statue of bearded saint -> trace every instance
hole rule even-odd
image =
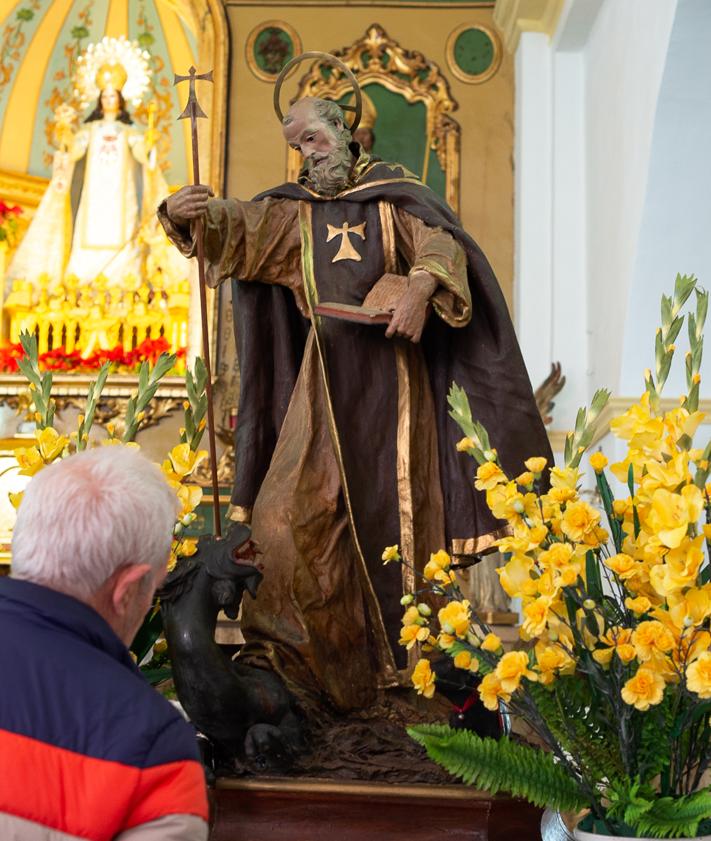
[[[485,425],[509,475],[518,475],[531,451],[553,458],[503,296],[487,259],[448,206],[404,166],[373,158],[354,141],[341,109],[333,102],[306,97],[292,105],[281,125],[286,142],[304,157],[299,181],[271,188],[250,201],[215,198],[209,186],[186,186],[160,204],[158,215],[169,237],[186,256],[193,256],[201,218],[208,285],[234,279],[233,300],[241,386],[236,435],[236,477],[230,517],[251,524],[253,538],[262,552],[264,577],[255,598],[243,601],[241,626],[246,641],[237,662],[277,673],[305,710],[331,709],[346,711],[368,707],[382,688],[404,683],[416,652],[399,646],[403,595],[422,587],[420,575],[432,552],[444,548],[459,561],[475,562],[506,534],[472,481],[472,461],[455,450],[461,434],[447,412],[447,392],[454,381],[469,394],[475,417]],[[319,302],[361,306],[378,282],[389,283],[395,274],[400,288],[387,328],[317,314]],[[383,548],[397,543],[408,567],[382,563]]]

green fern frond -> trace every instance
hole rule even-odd
[[[701,822],[711,817],[711,789],[708,788],[681,798],[673,798],[667,797],[654,800],[651,808],[641,816],[637,822],[632,824],[639,835],[657,838],[670,838],[693,837],[697,835],[698,827]]]
[[[552,755],[541,750],[512,742],[504,738],[498,740],[482,738],[468,730],[455,730],[445,725],[419,725],[408,729],[409,735],[425,747],[429,756],[453,775],[492,794],[504,790],[538,805],[560,810],[579,810],[588,804],[577,783],[564,768],[555,763]]]

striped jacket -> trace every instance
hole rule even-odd
[[[0,577],[0,838],[4,841],[64,841],[75,839],[137,841],[203,841],[207,836],[207,801],[203,770],[199,762],[193,730],[166,701],[145,682],[122,642],[92,608],[66,595],[26,581]]]

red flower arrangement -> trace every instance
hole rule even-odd
[[[127,373],[136,370],[145,359],[153,365],[162,353],[171,352],[170,344],[164,337],[156,339],[147,339],[131,350],[125,351],[120,344],[110,350],[100,350],[84,360],[79,351],[68,352],[62,347],[44,353],[39,356],[39,365],[43,370],[69,372],[88,372],[97,371],[106,362],[110,362],[115,366],[115,370]],[[13,373],[18,370],[17,360],[25,355],[20,343],[0,346],[0,372]],[[186,348],[181,348],[176,351],[177,359],[185,359]],[[2,209],[2,203],[0,203],[0,213]]]
[[[10,206],[0,199],[0,242],[7,241],[11,246],[14,240],[17,226],[17,217],[22,214],[22,209],[18,205]]]

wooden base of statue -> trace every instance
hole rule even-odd
[[[541,811],[525,802],[505,797],[494,797],[464,786],[436,786],[269,779],[254,780],[220,779],[212,793],[214,814],[210,841],[253,841],[258,838],[273,841],[419,841],[529,841],[540,838]]]

